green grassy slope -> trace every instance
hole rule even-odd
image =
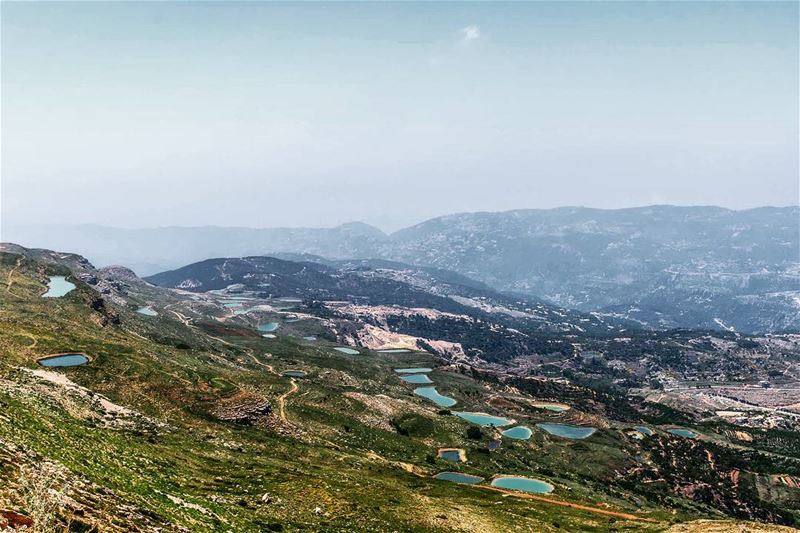
[[[70,530],[269,531],[656,531],[693,518],[723,516],[712,507],[677,497],[657,503],[615,483],[621,472],[634,469],[644,448],[618,424],[574,409],[562,415],[531,408],[522,392],[451,371],[436,370],[430,374],[440,391],[459,399],[458,409],[486,411],[512,416],[533,428],[536,421],[555,420],[594,424],[601,429],[586,441],[566,441],[536,430],[530,441],[503,440],[502,448],[488,453],[489,428],[478,440],[466,437],[469,423],[439,411],[394,374],[393,367],[441,364],[425,353],[344,355],[323,341],[312,343],[288,337],[268,339],[234,328],[214,327],[214,337],[165,313],[150,318],[109,302],[97,309],[98,293],[71,277],[78,287],[60,299],[42,299],[48,274],[69,274],[66,268],[3,252],[0,263],[0,508],[30,517],[42,532],[67,525]],[[592,508],[586,509],[503,495],[483,487],[460,486],[431,478],[444,469],[491,477],[497,473],[527,475],[550,481],[557,488],[549,499]],[[36,360],[44,355],[74,351],[84,352],[93,359],[85,366],[42,372]],[[465,448],[469,462],[457,466],[435,457],[437,447]],[[280,375],[287,369],[305,369],[309,376],[294,380]]]

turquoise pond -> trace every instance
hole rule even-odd
[[[438,457],[451,462],[460,462],[461,460],[459,451],[455,450],[448,450],[444,451],[438,451]]]
[[[279,324],[275,322],[272,322],[268,323],[262,324],[258,326],[258,330],[262,332],[271,332],[277,330],[279,326]]]
[[[308,341],[316,341],[317,339],[317,337],[315,336],[307,336],[303,337],[303,340]]]
[[[304,371],[287,371],[283,373],[284,376],[302,378],[306,376],[308,374]]]
[[[432,401],[441,407],[451,407],[457,403],[455,399],[442,395],[437,391],[435,387],[420,387],[415,389],[414,388],[414,393]]]
[[[408,353],[412,350],[406,349],[382,349],[377,351],[380,353],[384,353],[388,354],[397,353]]]
[[[412,375],[407,375],[399,376],[402,380],[408,383],[415,384],[429,384],[434,382],[425,374],[410,374]]]
[[[536,426],[553,435],[569,439],[583,439],[590,436],[596,432],[596,428],[590,427],[586,427],[574,426],[566,424],[550,423],[540,423]]]
[[[411,368],[405,368],[395,369],[394,371],[398,373],[404,374],[408,374],[425,373],[432,371],[432,369],[427,367],[413,367]]]
[[[491,485],[495,487],[540,494],[546,494],[552,492],[554,489],[553,485],[540,480],[530,478],[510,476],[498,477],[492,480]]]
[[[543,409],[554,412],[563,412],[569,410],[569,407],[560,406],[556,405],[538,405],[534,407],[538,407],[537,408]]]
[[[242,304],[237,302],[235,303],[225,303],[224,306],[226,308],[236,308],[241,306]]]
[[[140,307],[136,312],[143,315],[148,316],[157,316],[158,314],[156,311],[149,307]]]
[[[335,347],[334,349],[342,353],[344,353],[350,355],[357,355],[361,353],[358,350],[346,347]]]
[[[483,478],[477,476],[455,472],[442,472],[435,475],[435,479],[448,481],[456,483],[465,484],[475,484],[483,481]]]
[[[530,428],[523,426],[519,426],[508,429],[502,432],[502,435],[509,438],[521,440],[528,440],[532,435],[532,431]]]
[[[65,276],[49,276],[48,291],[42,295],[42,297],[55,298],[64,296],[76,287],[73,283],[67,281]]]
[[[648,427],[644,426],[635,426],[634,429],[639,432],[643,434],[643,435],[650,436],[654,435],[654,431]]]
[[[514,423],[514,421],[510,419],[491,415],[485,413],[465,412],[454,412],[453,414],[472,423],[483,426],[491,426],[500,427],[509,425]]]
[[[667,431],[672,434],[678,436],[686,438],[696,438],[700,435],[693,431],[687,429],[681,428],[674,428],[672,429],[668,429]]]
[[[44,358],[38,361],[39,364],[46,367],[67,367],[83,365],[90,360],[84,354],[75,353],[73,354],[66,354]]]

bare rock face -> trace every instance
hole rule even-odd
[[[111,307],[107,306],[105,300],[101,297],[96,297],[86,296],[87,302],[95,312],[92,317],[92,320],[102,327],[104,327],[109,324],[119,324],[120,320],[118,315]]]
[[[230,398],[220,401],[212,411],[213,415],[220,419],[247,425],[258,425],[265,422],[273,411],[270,402],[266,399],[260,396],[245,391],[241,391]]]
[[[98,269],[104,278],[111,280],[132,281],[140,280],[137,276],[134,271],[126,267],[117,265],[113,265]]]

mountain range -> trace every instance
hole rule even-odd
[[[540,299],[561,307],[613,316],[654,328],[688,327],[757,333],[800,330],[800,207],[768,207],[739,211],[715,207],[650,206],[639,208],[608,210],[573,207],[545,210],[521,210],[496,213],[464,213],[435,218],[388,235],[367,224],[351,223],[331,228],[285,228],[263,229],[216,227],[125,229],[96,226],[46,226],[4,227],[3,240],[34,246],[74,250],[97,264],[125,264],[144,276],[213,257],[310,254],[313,263],[331,260],[380,259],[448,270],[486,284],[496,291]]]

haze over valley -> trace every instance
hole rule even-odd
[[[477,533],[546,532],[788,533],[800,527],[800,297],[799,4],[795,2],[0,2],[0,105],[0,531],[122,533],[253,532]]]

